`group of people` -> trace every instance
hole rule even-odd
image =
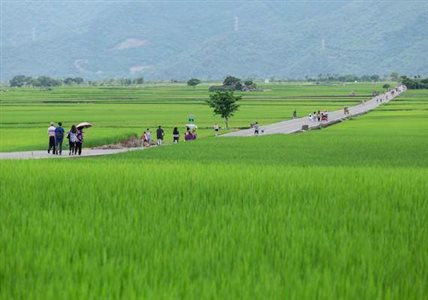
[[[328,121],[328,112],[326,111],[320,111],[316,112],[314,111],[313,113],[309,113],[309,117],[308,115],[309,121],[315,122]]]
[[[196,130],[194,127],[191,131],[190,127],[186,127],[185,137],[184,135],[184,137],[185,141],[189,141],[196,140],[197,137]],[[178,143],[178,140],[177,141]]]
[[[152,138],[152,136],[151,132],[149,128],[148,127],[146,131],[144,131],[141,137],[143,147],[148,147],[157,144],[157,145],[161,145],[163,142],[165,133],[161,126],[158,126],[158,128],[156,131],[156,137],[157,139],[156,144]]]
[[[146,131],[144,131],[141,137],[143,147],[149,147],[154,145],[158,145],[159,146],[163,144],[165,133],[162,127],[160,126],[159,125],[156,131],[156,143],[152,138],[151,132],[149,128],[148,127]],[[191,130],[189,127],[186,127],[186,131],[184,137],[185,141],[189,141],[194,140],[197,138],[196,129]],[[174,144],[179,143],[180,137],[180,133],[177,127],[174,127],[173,130],[172,135]]]
[[[62,155],[62,149],[64,137],[65,130],[62,126],[62,122],[58,122],[58,124],[56,127],[54,122],[51,122],[47,132],[49,139],[48,154],[52,153],[54,155]],[[76,125],[72,125],[70,130],[67,133],[66,137],[69,141],[69,155],[77,155],[75,154],[81,155],[82,151],[83,139],[83,128],[77,128]]]

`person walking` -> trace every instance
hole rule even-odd
[[[149,128],[147,128],[146,133],[146,139],[148,144],[150,145],[151,143],[151,132]]]
[[[174,127],[173,132],[173,143],[178,143],[179,141],[179,139],[180,135],[177,127]]]
[[[161,126],[158,126],[158,128],[156,132],[157,138],[157,145],[160,146],[162,144],[164,136],[164,131]]]
[[[144,131],[140,138],[141,140],[141,145],[142,147],[146,147],[147,142],[146,138],[147,134],[146,136],[146,131]]]
[[[50,126],[47,131],[49,139],[48,154],[49,154],[52,149],[52,154],[56,154],[55,143],[55,131],[56,129],[53,122],[52,123],[51,121]]]
[[[55,136],[56,150],[56,154],[62,155],[62,148],[64,133],[64,129],[62,126],[62,122],[58,122],[58,126],[55,130]]]
[[[253,125],[254,129],[254,133],[255,135],[259,135],[259,128],[260,130],[258,122],[255,122],[254,127]]]
[[[70,130],[67,135],[67,137],[69,140],[69,155],[75,155],[76,153],[77,131],[77,129],[75,125],[72,125],[71,129]]]
[[[82,153],[82,148],[84,137],[83,128],[77,128],[77,132],[76,137],[77,138],[76,143],[76,151],[78,155],[81,155]]]

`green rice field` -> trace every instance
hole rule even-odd
[[[150,86],[141,89],[61,88],[50,91],[19,89],[1,93],[1,151],[44,149],[46,142],[46,129],[50,121],[63,121],[66,125],[82,121],[94,122],[94,127],[87,130],[88,146],[108,143],[162,123],[167,130],[185,124],[188,113],[195,114],[201,138],[196,141],[97,158],[0,161],[0,299],[426,299],[428,295],[428,90],[408,91],[397,99],[367,114],[333,126],[301,134],[264,136],[245,138],[215,138],[211,129],[213,122],[220,122],[203,102],[208,95],[206,86],[192,88],[174,85],[170,86]],[[383,85],[362,84],[319,86],[305,84],[283,84],[263,86],[267,91],[244,94],[241,109],[231,121],[233,128],[244,127],[255,120],[265,124],[289,118],[295,108],[301,116],[318,109],[338,109],[358,103]],[[348,97],[353,90],[357,97]]]
[[[50,122],[63,122],[66,129],[73,125],[87,120],[95,126],[86,132],[87,146],[107,144],[127,137],[133,134],[140,136],[147,127],[153,131],[159,124],[165,128],[168,140],[172,140],[171,134],[173,127],[177,126],[183,133],[189,115],[193,114],[199,127],[198,134],[202,138],[213,134],[212,127],[217,122],[223,127],[222,120],[214,116],[205,101],[208,97],[208,85],[203,85],[194,88],[176,84],[177,85],[151,85],[142,88],[96,87],[67,87],[54,89],[50,91],[31,88],[11,89],[1,93],[0,151],[12,151],[46,149],[46,131]],[[248,127],[250,123],[257,121],[261,124],[267,124],[291,118],[293,111],[297,109],[298,115],[303,116],[316,109],[334,110],[360,103],[364,99],[369,99],[373,90],[382,91],[382,84],[355,84],[328,86],[319,86],[302,83],[293,85],[287,84],[261,85],[264,91],[244,93],[240,109],[229,125],[235,128]],[[356,92],[356,97],[350,97],[351,92]]]

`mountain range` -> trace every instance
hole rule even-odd
[[[90,79],[142,76],[150,80],[183,80],[193,77],[204,79],[220,79],[230,74],[244,78],[300,78],[321,74],[387,74],[394,71],[404,74],[428,74],[428,2],[418,1],[355,1],[351,0],[335,1],[178,1],[88,1],[65,2],[28,1],[2,2],[1,22],[2,26],[2,55],[1,73],[3,81],[20,74],[32,76],[45,75],[57,77],[78,76]]]

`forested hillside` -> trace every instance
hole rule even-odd
[[[350,1],[326,2],[226,1],[216,2],[209,1],[115,2],[6,2],[2,4],[2,76],[4,81],[16,75],[82,76],[86,78],[124,77],[143,76],[148,79],[187,79],[194,76],[203,79],[219,79],[229,74],[245,77],[261,77],[294,78],[328,73],[347,74],[385,74],[395,71],[405,74],[428,74],[428,3],[400,1],[381,2]]]

